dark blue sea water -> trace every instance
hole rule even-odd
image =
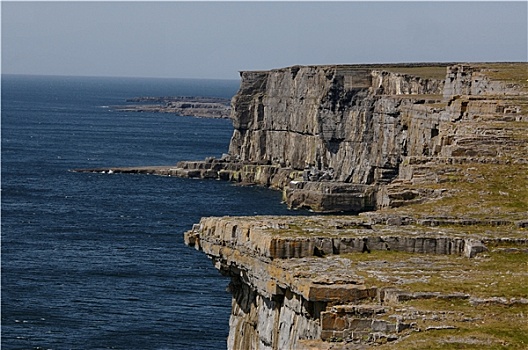
[[[1,315],[2,349],[222,349],[226,347],[231,298],[225,289],[229,281],[217,272],[205,255],[183,245],[182,234],[203,216],[274,214],[291,214],[280,202],[280,193],[256,187],[242,187],[223,182],[143,175],[73,173],[69,169],[107,166],[169,165],[181,160],[194,160],[226,153],[233,126],[229,120],[202,119],[164,114],[112,112],[107,106],[125,104],[126,97],[175,95],[231,97],[238,88],[239,81],[12,76],[2,76],[1,161]]]

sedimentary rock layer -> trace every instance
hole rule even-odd
[[[231,278],[229,289],[233,295],[228,349],[294,349],[321,348],[329,341],[338,341],[343,345],[364,347],[401,339],[415,332],[440,329],[455,329],[462,315],[443,317],[441,311],[434,308],[419,312],[437,316],[417,322],[416,314],[410,314],[403,303],[422,300],[473,303],[499,303],[528,305],[528,300],[521,295],[507,299],[482,298],[480,291],[464,291],[432,285],[421,291],[418,282],[426,282],[431,279],[449,280],[444,271],[464,284],[480,280],[480,274],[503,274],[505,270],[477,272],[473,269],[480,264],[471,262],[483,254],[509,254],[497,246],[518,246],[528,250],[528,238],[521,227],[515,228],[514,222],[501,222],[503,237],[498,238],[495,232],[468,234],[457,228],[446,226],[430,226],[430,221],[421,221],[392,217],[389,226],[386,218],[371,215],[356,217],[345,216],[281,217],[238,217],[204,218],[185,234],[185,242],[208,255],[220,271]],[[517,279],[526,280],[528,275],[522,265],[510,271]],[[488,228],[490,223],[466,222],[467,225]]]
[[[421,200],[423,193],[410,198],[398,194],[402,189],[400,180],[419,181],[422,172],[440,162],[454,158],[466,163],[496,161],[497,156],[510,155],[520,162],[526,162],[527,147],[523,139],[516,136],[526,126],[527,92],[518,73],[527,70],[524,64],[457,64],[450,66],[427,65],[377,66],[298,66],[269,71],[241,72],[241,87],[232,101],[232,117],[235,130],[229,148],[229,154],[224,157],[214,172],[195,171],[207,166],[195,162],[178,164],[180,175],[214,177],[275,187],[283,190],[285,202],[292,208],[304,207],[321,212],[360,211],[401,205],[410,200]],[[492,74],[502,70],[510,72],[513,82],[501,80]],[[412,161],[419,158],[423,167],[417,166]],[[396,181],[398,186],[389,186]]]

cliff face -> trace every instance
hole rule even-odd
[[[230,153],[242,161],[255,162],[265,160],[271,163],[300,170],[308,166],[327,173],[332,180],[360,184],[371,184],[383,180],[389,180],[397,175],[398,166],[405,151],[405,137],[400,117],[404,102],[400,99],[386,96],[409,94],[442,94],[443,81],[405,76],[399,74],[352,66],[334,66],[330,67],[296,67],[266,72],[243,72],[240,90],[232,101],[235,131],[230,146]]]
[[[469,345],[499,347],[507,343],[518,349],[525,347],[528,275],[526,271],[528,238],[528,74],[528,64],[485,64],[292,67],[263,72],[242,72],[241,88],[232,101],[232,118],[235,129],[227,156],[202,162],[183,162],[167,173],[171,175],[212,178],[259,184],[282,189],[286,203],[293,208],[304,207],[323,212],[375,210],[358,216],[205,218],[184,236],[187,244],[205,252],[223,274],[230,276],[233,299],[228,345],[229,349],[364,349],[373,346],[390,349],[420,349],[439,345],[465,347]]]
[[[416,163],[433,165],[454,157],[494,157],[501,152],[516,152],[518,157],[525,158],[511,123],[498,128],[490,123],[525,122],[526,92],[514,77],[523,69],[521,64],[492,64],[470,65],[459,64],[450,66],[426,65],[398,65],[298,66],[268,71],[242,72],[241,88],[232,101],[232,120],[235,128],[227,156],[219,161],[179,163],[178,176],[209,177],[268,186],[283,190],[285,202],[292,208],[304,207],[321,212],[357,212],[386,207],[400,206],[410,200],[422,200],[425,193],[411,194],[400,181],[415,181],[427,166],[416,167]],[[505,70],[511,82],[497,78]]]

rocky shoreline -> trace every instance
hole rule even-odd
[[[221,273],[231,277],[232,309],[228,349],[421,349],[439,345],[524,349],[526,345],[528,305],[528,87],[528,63],[467,63],[453,64],[295,66],[270,71],[242,72],[241,88],[231,102],[234,131],[228,153],[221,158],[180,162],[174,166],[154,167],[79,169],[75,171],[143,173],[194,178],[206,178],[260,185],[282,190],[285,203],[291,208],[307,208],[320,213],[361,213],[357,215],[333,215],[302,217],[242,217],[204,218],[185,234],[185,242],[208,255]]]
[[[192,97],[183,96],[179,97],[140,97],[128,99],[126,102],[143,103],[139,104],[111,106],[112,109],[121,112],[140,112],[163,113],[168,113],[183,116],[189,116],[205,118],[215,118],[228,119],[230,116],[230,100],[228,99],[209,97]]]

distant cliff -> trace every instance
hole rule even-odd
[[[123,105],[111,106],[114,110],[122,112],[139,112],[162,113],[168,113],[183,116],[189,116],[205,118],[218,118],[227,119],[230,115],[229,99],[220,98],[189,96],[180,96],[178,97],[139,97],[127,99],[127,102],[131,102],[136,103],[131,105]],[[137,103],[147,103],[145,104],[135,104]]]

